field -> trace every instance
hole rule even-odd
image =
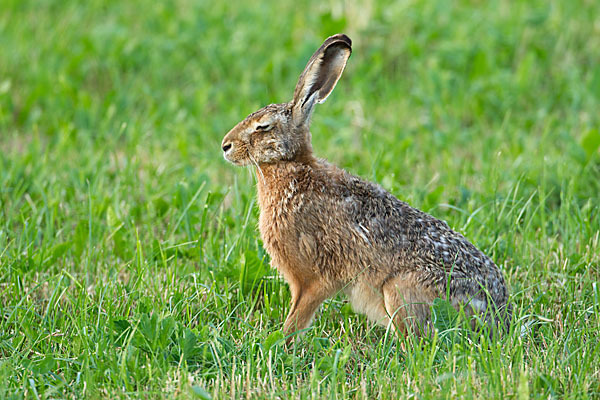
[[[130,1],[2,0],[0,16],[0,398],[420,398],[600,398],[600,2],[594,0],[332,1],[215,2],[206,0]],[[501,265],[510,287],[515,316],[509,332],[496,341],[461,334],[439,308],[438,335],[421,341],[411,337],[400,339],[354,312],[342,295],[324,303],[311,328],[292,346],[285,348],[281,328],[291,299],[286,284],[270,266],[257,231],[255,171],[226,164],[219,149],[223,135],[241,119],[265,104],[288,101],[307,59],[328,35],[345,31],[355,42],[347,70],[327,102],[316,108],[311,132],[316,153],[360,176],[378,182],[402,200],[448,222]]]

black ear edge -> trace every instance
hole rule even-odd
[[[334,35],[327,38],[317,52],[318,53],[320,53],[326,49],[330,46],[336,43],[344,43],[351,53],[352,49],[352,42],[350,38],[346,35],[342,33],[338,34]]]
[[[351,55],[352,49],[352,40],[346,35],[341,33],[328,37],[323,43],[315,52],[312,56],[307,63],[306,67],[307,69],[318,57],[322,57],[324,55],[328,48],[338,44],[344,46],[349,50]],[[306,72],[306,70],[302,73]]]

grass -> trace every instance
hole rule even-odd
[[[473,1],[339,2],[310,1],[302,6],[289,0],[260,4],[179,0],[156,2],[4,0],[0,17],[0,375],[2,398],[167,397],[192,398],[600,398],[600,113],[600,3],[590,0]],[[220,150],[221,137],[240,119],[266,103],[288,101],[305,62],[325,37],[342,30],[354,39],[354,53],[336,91],[315,113],[312,134],[317,153],[361,176],[379,182],[398,197],[446,221],[501,264],[510,287],[516,315],[510,332],[495,342],[449,335],[453,327],[428,340],[403,339],[406,350],[384,329],[355,314],[341,296],[327,302],[296,348],[283,348],[281,329],[290,297],[286,285],[270,267],[256,229],[257,214],[253,173],[224,163]]]

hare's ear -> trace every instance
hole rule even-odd
[[[351,47],[352,43],[349,37],[343,34],[337,34],[326,39],[322,46],[316,51],[308,62],[296,86],[292,103],[292,113],[293,119],[296,125],[302,125],[308,122],[315,104],[324,102],[332,91],[343,72],[347,61],[351,54]]]

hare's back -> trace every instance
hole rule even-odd
[[[425,286],[433,286],[445,292],[450,281],[450,294],[481,297],[482,288],[486,289],[494,300],[505,301],[508,294],[501,272],[492,260],[460,234],[454,231],[444,222],[401,201],[378,185],[347,174],[340,183],[343,188],[338,190],[340,198],[341,208],[347,217],[349,229],[358,230],[365,239],[362,243],[371,249],[370,261],[380,260],[380,269],[389,269],[391,274],[402,272],[416,272]]]

